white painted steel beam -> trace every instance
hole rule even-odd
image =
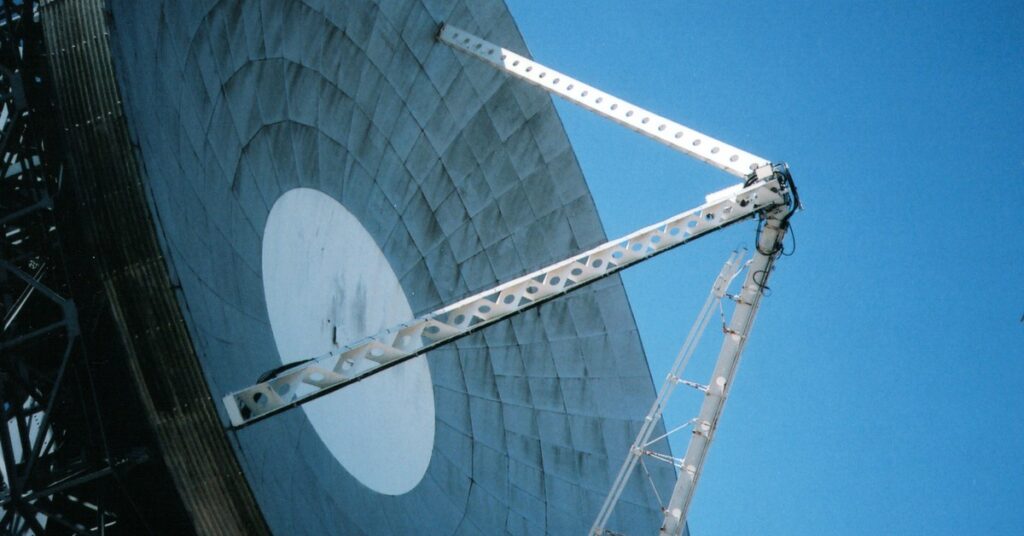
[[[799,200],[787,170],[776,174],[776,168],[768,160],[739,149],[637,106],[456,27],[443,24],[438,35],[439,40],[496,68],[691,156],[746,180],[743,184],[709,195],[706,202],[711,203],[729,197],[751,185],[785,176],[788,203],[762,211],[763,227],[757,238],[758,243],[725,335],[712,378],[707,386],[699,386],[705,397],[698,417],[692,421],[694,428],[686,454],[681,463],[681,471],[668,505],[660,535],[679,536],[685,527],[686,515],[744,347],[750,332],[768,277],[779,252],[791,212],[799,207]],[[663,388],[640,432],[591,530],[591,534],[603,534],[619,496],[636,464],[677,378],[669,378],[667,389]],[[694,335],[692,331],[679,357],[685,363]],[[709,311],[706,307],[694,328],[702,330]],[[723,275],[732,268],[727,262]],[[710,302],[718,289],[717,281]]]
[[[771,272],[780,250],[783,238],[787,229],[786,216],[791,211],[792,207],[782,207],[767,214],[740,293],[736,300],[736,305],[727,327],[722,345],[700,409],[673,493],[665,510],[664,522],[659,532],[659,536],[678,536],[682,534],[688,510],[721,416],[738,367]]]
[[[741,178],[747,178],[757,169],[771,164],[767,159],[747,152],[635,105],[518,54],[451,25],[445,24],[440,29],[438,39],[456,49],[476,57],[500,70],[564,98],[569,101],[686,154]]]
[[[590,531],[591,536],[601,536],[606,534],[606,527],[617,504],[641,458],[646,455],[663,459],[668,457],[648,450],[650,445],[685,427],[681,426],[652,440],[652,435],[661,421],[663,413],[674,390],[680,384],[695,386],[698,385],[683,379],[683,374],[713,315],[715,306],[725,295],[730,284],[744,266],[742,252],[733,252],[723,267],[713,284],[705,303],[687,336],[649,411],[645,417],[640,429]],[[677,460],[671,459],[671,463],[677,464]]]
[[[763,212],[786,206],[789,201],[788,188],[779,175],[768,174],[746,186],[739,185],[711,194],[701,206],[470,297],[426,315],[409,321],[280,372],[274,377],[225,396],[223,400],[232,425],[238,427],[298,405],[357,381],[505,318],[733,223]]]

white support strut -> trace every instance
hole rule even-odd
[[[749,184],[777,175],[776,168],[770,161],[727,144],[641,108],[463,30],[446,24],[439,31],[437,39],[496,68],[691,156],[743,179]],[[684,529],[687,512],[741,355],[752,326],[762,294],[788,225],[789,215],[801,205],[787,169],[783,166],[780,173],[787,178],[787,204],[764,212],[764,226],[757,239],[758,243],[723,342],[712,378],[707,386],[699,386],[706,396],[699,415],[693,422],[694,428],[686,454],[681,464],[681,471],[669,502],[660,535],[679,536]],[[592,534],[602,534],[627,477],[640,457],[631,451],[591,530]],[[650,430],[642,430],[632,448],[639,448],[649,440]],[[664,401],[660,395],[651,411],[659,414]],[[643,425],[653,427],[653,421]]]
[[[664,459],[662,454],[647,449],[654,443],[685,427],[681,426],[652,440],[652,436],[661,420],[669,399],[678,385],[697,385],[683,379],[684,372],[711,318],[715,307],[726,294],[730,284],[743,268],[743,253],[738,251],[732,253],[717,277],[702,308],[688,334],[650,409],[641,424],[641,428],[627,454],[626,459],[620,469],[590,531],[591,536],[601,536],[606,534],[606,527],[617,503],[637,466],[645,455],[660,459]],[[676,459],[669,459],[673,465],[679,465]]]
[[[786,216],[793,210],[790,206],[770,211],[767,215],[732,315],[730,319],[711,379],[707,386],[703,403],[696,419],[691,437],[673,493],[665,510],[663,523],[658,536],[678,536],[682,534],[688,510],[726,401],[739,365],[741,355],[750,334],[769,277],[779,252],[787,227]]]
[[[770,165],[768,160],[740,149],[630,103],[500,46],[489,42],[459,28],[446,24],[440,28],[438,39],[456,49],[478,58],[498,69],[541,88],[668,146],[741,178],[747,178],[758,168]]]
[[[703,205],[475,295],[316,358],[298,363],[268,379],[224,397],[224,403],[232,425],[238,427],[298,405],[381,371],[490,324],[721,228],[749,217],[785,206],[789,202],[788,187],[779,176],[769,174],[745,185],[737,185],[709,195]]]

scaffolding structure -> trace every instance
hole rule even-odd
[[[83,325],[94,326],[90,299],[84,309],[71,298],[79,271],[69,267],[67,247],[60,230],[67,227],[68,211],[60,146],[58,114],[50,94],[46,51],[37,1],[3,1],[0,5],[0,316],[0,415],[0,534],[95,534],[120,533],[129,499],[120,487],[120,474],[150,458],[145,448],[127,447],[107,436],[109,411],[103,409],[102,381],[109,376],[111,362],[88,355],[82,337]],[[133,527],[145,526],[136,514],[126,525]]]

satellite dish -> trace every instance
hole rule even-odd
[[[216,399],[289,362],[309,357],[408,316],[417,315],[606,240],[593,201],[549,97],[457,54],[433,39],[441,20],[525,51],[513,20],[502,2],[189,2],[112,0],[107,11],[88,3],[53,3],[43,13],[48,37],[59,52],[52,63],[75,166],[105,280],[163,456],[199,532],[350,533],[586,533],[655,393],[624,289],[617,275],[517,316],[292,412],[232,432]],[[616,508],[617,525],[653,534],[661,518],[652,488],[637,481]],[[671,466],[650,467],[657,491],[667,497],[675,477]]]

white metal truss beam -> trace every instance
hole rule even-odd
[[[664,515],[664,522],[659,532],[659,536],[679,536],[682,532],[689,507],[730,390],[740,362],[740,358],[749,336],[769,277],[782,246],[782,242],[788,225],[786,219],[793,207],[781,207],[767,213],[744,282],[728,325],[725,329],[725,336],[690,439],[678,478]]]
[[[598,536],[605,534],[605,528],[621,495],[624,491],[638,463],[642,463],[642,456],[649,456],[662,461],[669,457],[648,450],[651,445],[679,430],[696,423],[695,419],[660,436],[652,439],[653,434],[661,420],[669,399],[677,386],[682,384],[706,391],[706,387],[683,379],[683,374],[713,314],[715,306],[725,295],[730,284],[743,267],[743,252],[733,252],[717,277],[702,308],[688,334],[648,413],[645,417],[640,429],[590,531],[591,535]],[[679,465],[673,457],[671,463]]]
[[[751,216],[785,206],[790,202],[788,187],[779,174],[769,174],[746,185],[737,185],[709,195],[701,206],[470,297],[426,315],[409,321],[280,372],[274,377],[225,396],[224,403],[233,426],[242,426],[323,395],[435,348],[509,316],[570,291],[672,248]]]
[[[564,98],[609,119],[745,180],[745,184],[755,183],[777,174],[773,165],[766,159],[746,152],[634,105],[456,27],[443,24],[437,38],[456,49],[482,60],[500,70]],[[693,433],[685,456],[679,464],[681,471],[665,512],[665,518],[660,534],[678,536],[683,530],[688,509],[728,393],[770,272],[781,247],[781,242],[788,226],[789,215],[800,205],[792,180],[787,180],[787,187],[792,187],[790,204],[763,212],[764,225],[757,239],[757,246],[723,342],[712,378],[707,386],[698,386],[705,396],[699,415],[693,422]],[[625,486],[620,480],[628,477],[645,449],[654,421],[645,422],[646,431],[642,429],[592,529],[592,533],[601,534],[621,491],[615,486]],[[660,413],[664,401],[660,395],[651,411]]]
[[[460,28],[445,24],[439,30],[438,39],[456,49],[476,57],[500,70],[562,97],[569,101],[684,153],[741,178],[747,178],[758,168],[771,165],[767,159],[747,152],[635,105],[495,44],[491,43]]]

